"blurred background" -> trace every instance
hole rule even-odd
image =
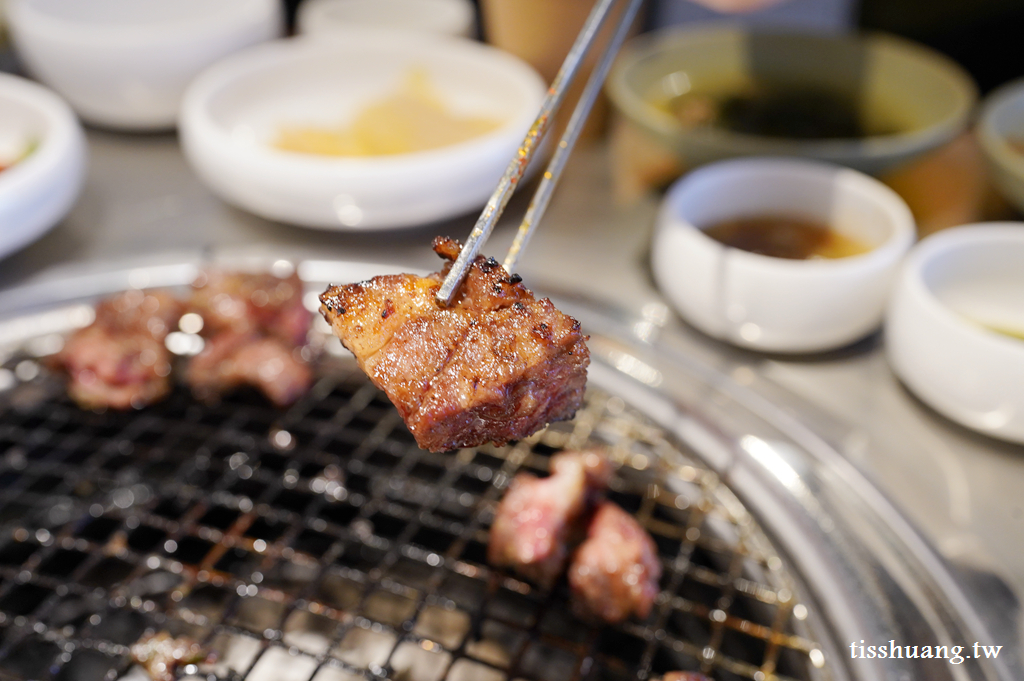
[[[259,592],[265,614],[216,631],[250,648],[212,668],[221,678],[239,678],[265,650],[302,663],[295,680],[323,666],[344,605],[335,610],[292,597],[327,574],[375,569],[374,527],[348,523],[383,498],[371,481],[384,467],[311,448],[302,428],[328,430],[343,401],[359,438],[385,431],[393,468],[427,456],[387,430],[398,423],[383,400],[324,397],[324,406],[287,412],[299,440],[273,441],[280,410],[252,395],[209,411],[180,389],[167,419],[188,431],[179,450],[131,444],[156,412],[78,409],[52,387],[59,374],[48,361],[58,334],[89,324],[96,299],[126,289],[189,284],[181,275],[223,260],[298,273],[321,290],[341,262],[347,277],[437,269],[430,243],[439,234],[465,239],[520,144],[595,0],[0,0],[0,519],[14,528],[11,555],[1,545],[0,678],[18,648],[1,634],[10,620],[53,634],[33,610],[58,590],[56,577],[35,575],[39,554],[59,550],[125,562],[127,571],[188,562],[162,529],[149,549],[104,544],[133,510],[197,550],[188,588],[226,591],[210,622]],[[897,526],[905,514],[941,557],[996,640],[1014,652],[1009,674],[969,678],[1022,678],[1019,598],[1024,592],[1024,272],[1024,4],[1019,0],[647,0],[632,24],[537,232],[515,269],[531,287],[593,306],[625,340],[595,344],[594,358],[652,388],[663,379],[642,353],[699,367],[679,382],[698,420],[738,429],[727,459],[751,444],[733,394],[769,407],[766,429],[807,436],[763,454],[783,482],[819,472],[812,453],[819,444],[894,502],[887,519]],[[36,527],[65,481],[25,452],[73,433],[87,422],[90,452],[67,470],[91,480],[94,450],[113,471],[96,473],[108,490],[146,488],[124,506],[82,505],[71,496],[51,525]],[[839,255],[776,256],[709,237],[711,226],[776,213],[813,220],[811,230],[848,237],[853,246]],[[498,258],[509,249],[555,143],[545,142],[483,251]],[[302,514],[328,459],[359,485],[360,509],[325,500],[335,514],[313,519]],[[245,582],[264,560],[242,525],[277,513],[284,529],[257,539],[286,573],[305,559],[304,586]],[[505,463],[482,450],[461,457],[469,504],[497,498],[491,473]],[[67,625],[70,639],[99,631],[89,608],[125,609],[115,574]],[[391,645],[412,635],[414,615],[401,615],[385,628],[384,654],[343,667],[360,678],[380,678]],[[282,648],[284,604],[326,627],[326,637],[300,622],[321,652]],[[63,678],[67,655],[47,644],[11,678]],[[747,665],[713,669],[717,680],[763,680],[764,634]],[[244,422],[252,457],[214,462],[196,442],[223,453]],[[97,652],[97,679],[116,677],[133,631],[118,646]],[[592,70],[626,4],[620,1],[583,64]],[[79,511],[110,525],[100,540],[74,535]],[[552,128],[561,135],[586,79],[578,76]],[[163,483],[188,512],[160,521]],[[799,642],[799,661],[814,680],[823,653]],[[604,679],[635,678],[636,663],[616,659]],[[217,504],[229,511],[219,531],[199,519]],[[410,645],[436,661],[458,644]],[[566,679],[538,659],[524,677]],[[477,555],[459,555],[478,577],[488,570]],[[904,600],[869,590],[898,616]],[[85,316],[44,315],[72,302]],[[958,671],[946,664],[918,678],[938,679]],[[315,315],[318,291],[306,290],[301,302]],[[420,552],[416,568],[448,569]],[[805,523],[829,536],[834,528],[809,515]],[[324,678],[351,681],[338,662]],[[293,678],[259,666],[261,679]],[[794,486],[806,501],[820,488]],[[320,568],[323,554],[345,566]],[[174,476],[180,456],[190,476]],[[446,470],[441,455],[426,468]]]
[[[792,0],[739,16],[719,11],[690,0],[652,0],[647,7],[644,29],[650,30],[686,22],[732,21],[752,25],[844,31],[858,29],[886,31],[912,39],[940,50],[962,64],[975,77],[983,93],[1024,74],[1024,69],[1014,52],[1014,40],[1024,27],[1024,7],[1014,0]],[[300,0],[287,0],[288,17],[292,27]],[[568,4],[590,5],[584,1],[568,0]],[[481,25],[479,35],[488,36]],[[472,0],[478,9],[482,0]]]

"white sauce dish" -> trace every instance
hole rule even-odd
[[[1024,211],[1024,79],[1018,79],[999,88],[986,98],[979,112],[975,135],[987,162],[993,183],[1018,211]]]
[[[652,269],[660,289],[686,320],[707,334],[742,347],[771,352],[806,353],[834,349],[859,339],[878,328],[899,262],[916,238],[913,218],[904,201],[887,186],[857,171],[821,162],[780,158],[753,158],[714,163],[688,174],[669,190],[659,215],[652,250]],[[735,249],[709,237],[702,231],[723,221],[764,217],[796,218],[826,225],[836,232],[863,244],[867,252],[833,259],[792,260]]]
[[[1024,444],[1024,223],[992,223],[961,226],[929,236],[911,252],[901,271],[887,315],[886,328],[887,355],[894,370],[908,388],[938,412],[963,426],[994,437]]]

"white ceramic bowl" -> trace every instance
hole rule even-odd
[[[202,74],[186,92],[179,125],[184,153],[200,177],[223,199],[266,218],[313,227],[339,230],[413,226],[455,216],[484,205],[537,113],[545,91],[544,82],[527,64],[508,54],[474,41],[391,31],[360,29],[335,42],[303,37],[268,43],[229,57]],[[271,146],[281,126],[300,123],[333,127],[399,88],[412,69],[423,69],[453,112],[494,118],[504,122],[497,130],[461,143],[422,152],[374,157],[336,157],[282,151]]]
[[[356,25],[398,28],[452,36],[471,37],[475,34],[475,10],[471,0],[305,0],[299,7],[297,17],[297,29],[300,34],[329,34],[340,29],[349,29]]]
[[[278,36],[284,26],[280,0],[49,0],[9,0],[7,11],[11,33],[17,53],[32,75],[64,96],[84,120],[103,126],[128,129],[161,129],[173,127],[184,90],[191,79],[212,62],[243,47]]]
[[[1018,79],[998,89],[986,98],[979,114],[976,136],[987,161],[993,180],[1004,196],[1013,203],[1018,210],[1024,211],[1024,79]]]
[[[908,257],[902,269],[887,315],[886,342],[889,359],[894,371],[915,394],[939,412],[964,426],[994,437],[1024,443],[1024,340],[998,333],[986,327],[998,327],[1024,334],[1024,223],[993,223],[963,226],[934,234],[921,242]]]
[[[30,153],[0,173],[0,257],[4,257],[37,239],[56,224],[69,211],[81,188],[85,170],[86,151],[83,133],[73,111],[58,96],[40,85],[12,75],[0,74],[0,161],[7,163],[22,155],[27,148],[35,146]]]
[[[660,212],[652,250],[652,264],[655,278],[662,291],[685,319],[707,334],[743,347],[776,352],[815,352],[836,348],[857,340],[878,327],[898,264],[915,239],[914,221],[907,206],[891,189],[858,171],[813,161],[762,158],[718,162],[694,171],[676,183],[667,194]],[[701,230],[728,219],[760,216],[794,216],[821,222],[872,247],[866,254],[830,260],[786,260],[729,248],[705,235]]]

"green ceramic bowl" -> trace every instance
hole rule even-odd
[[[983,105],[977,128],[977,137],[987,161],[995,184],[1006,198],[1019,210],[1024,211],[1024,78],[1003,86],[988,96]]]
[[[926,47],[888,35],[835,36],[815,34],[753,32],[740,29],[718,27],[662,31],[638,37],[625,45],[609,78],[607,90],[612,101],[624,115],[677,153],[688,167],[730,157],[757,155],[799,156],[833,162],[875,174],[945,143],[965,128],[978,94],[971,77],[953,61]],[[866,136],[819,139],[802,139],[737,132],[714,124],[686,124],[670,111],[670,102],[684,96],[701,95],[720,99],[766,85],[834,94],[848,101],[850,114],[865,129]]]

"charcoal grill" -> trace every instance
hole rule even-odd
[[[993,640],[926,545],[824,445],[715,370],[673,354],[671,344],[653,341],[650,318],[630,325],[576,302],[563,304],[590,332],[594,361],[585,409],[574,418],[517,443],[434,454],[418,449],[392,406],[325,334],[318,381],[308,395],[287,411],[276,410],[257,394],[242,390],[213,405],[199,405],[181,388],[162,404],[130,414],[78,410],[40,358],[60,345],[59,334],[89,321],[89,299],[134,285],[184,286],[195,274],[194,264],[107,272],[17,290],[0,297],[0,388],[0,678],[90,680],[146,677],[128,658],[129,647],[147,629],[200,640],[216,659],[177,667],[178,678],[342,681],[391,678],[412,681],[646,679],[674,669],[702,670],[718,680],[1010,679],[998,662],[934,663],[848,659],[847,641],[865,639],[919,643]],[[487,529],[504,488],[519,470],[544,474],[553,452],[595,444],[605,447],[619,467],[608,495],[639,518],[655,539],[665,569],[656,605],[647,620],[602,627],[574,616],[564,582],[549,593],[485,564]],[[360,280],[377,268],[343,263],[304,263],[299,271],[314,294],[331,281]]]

